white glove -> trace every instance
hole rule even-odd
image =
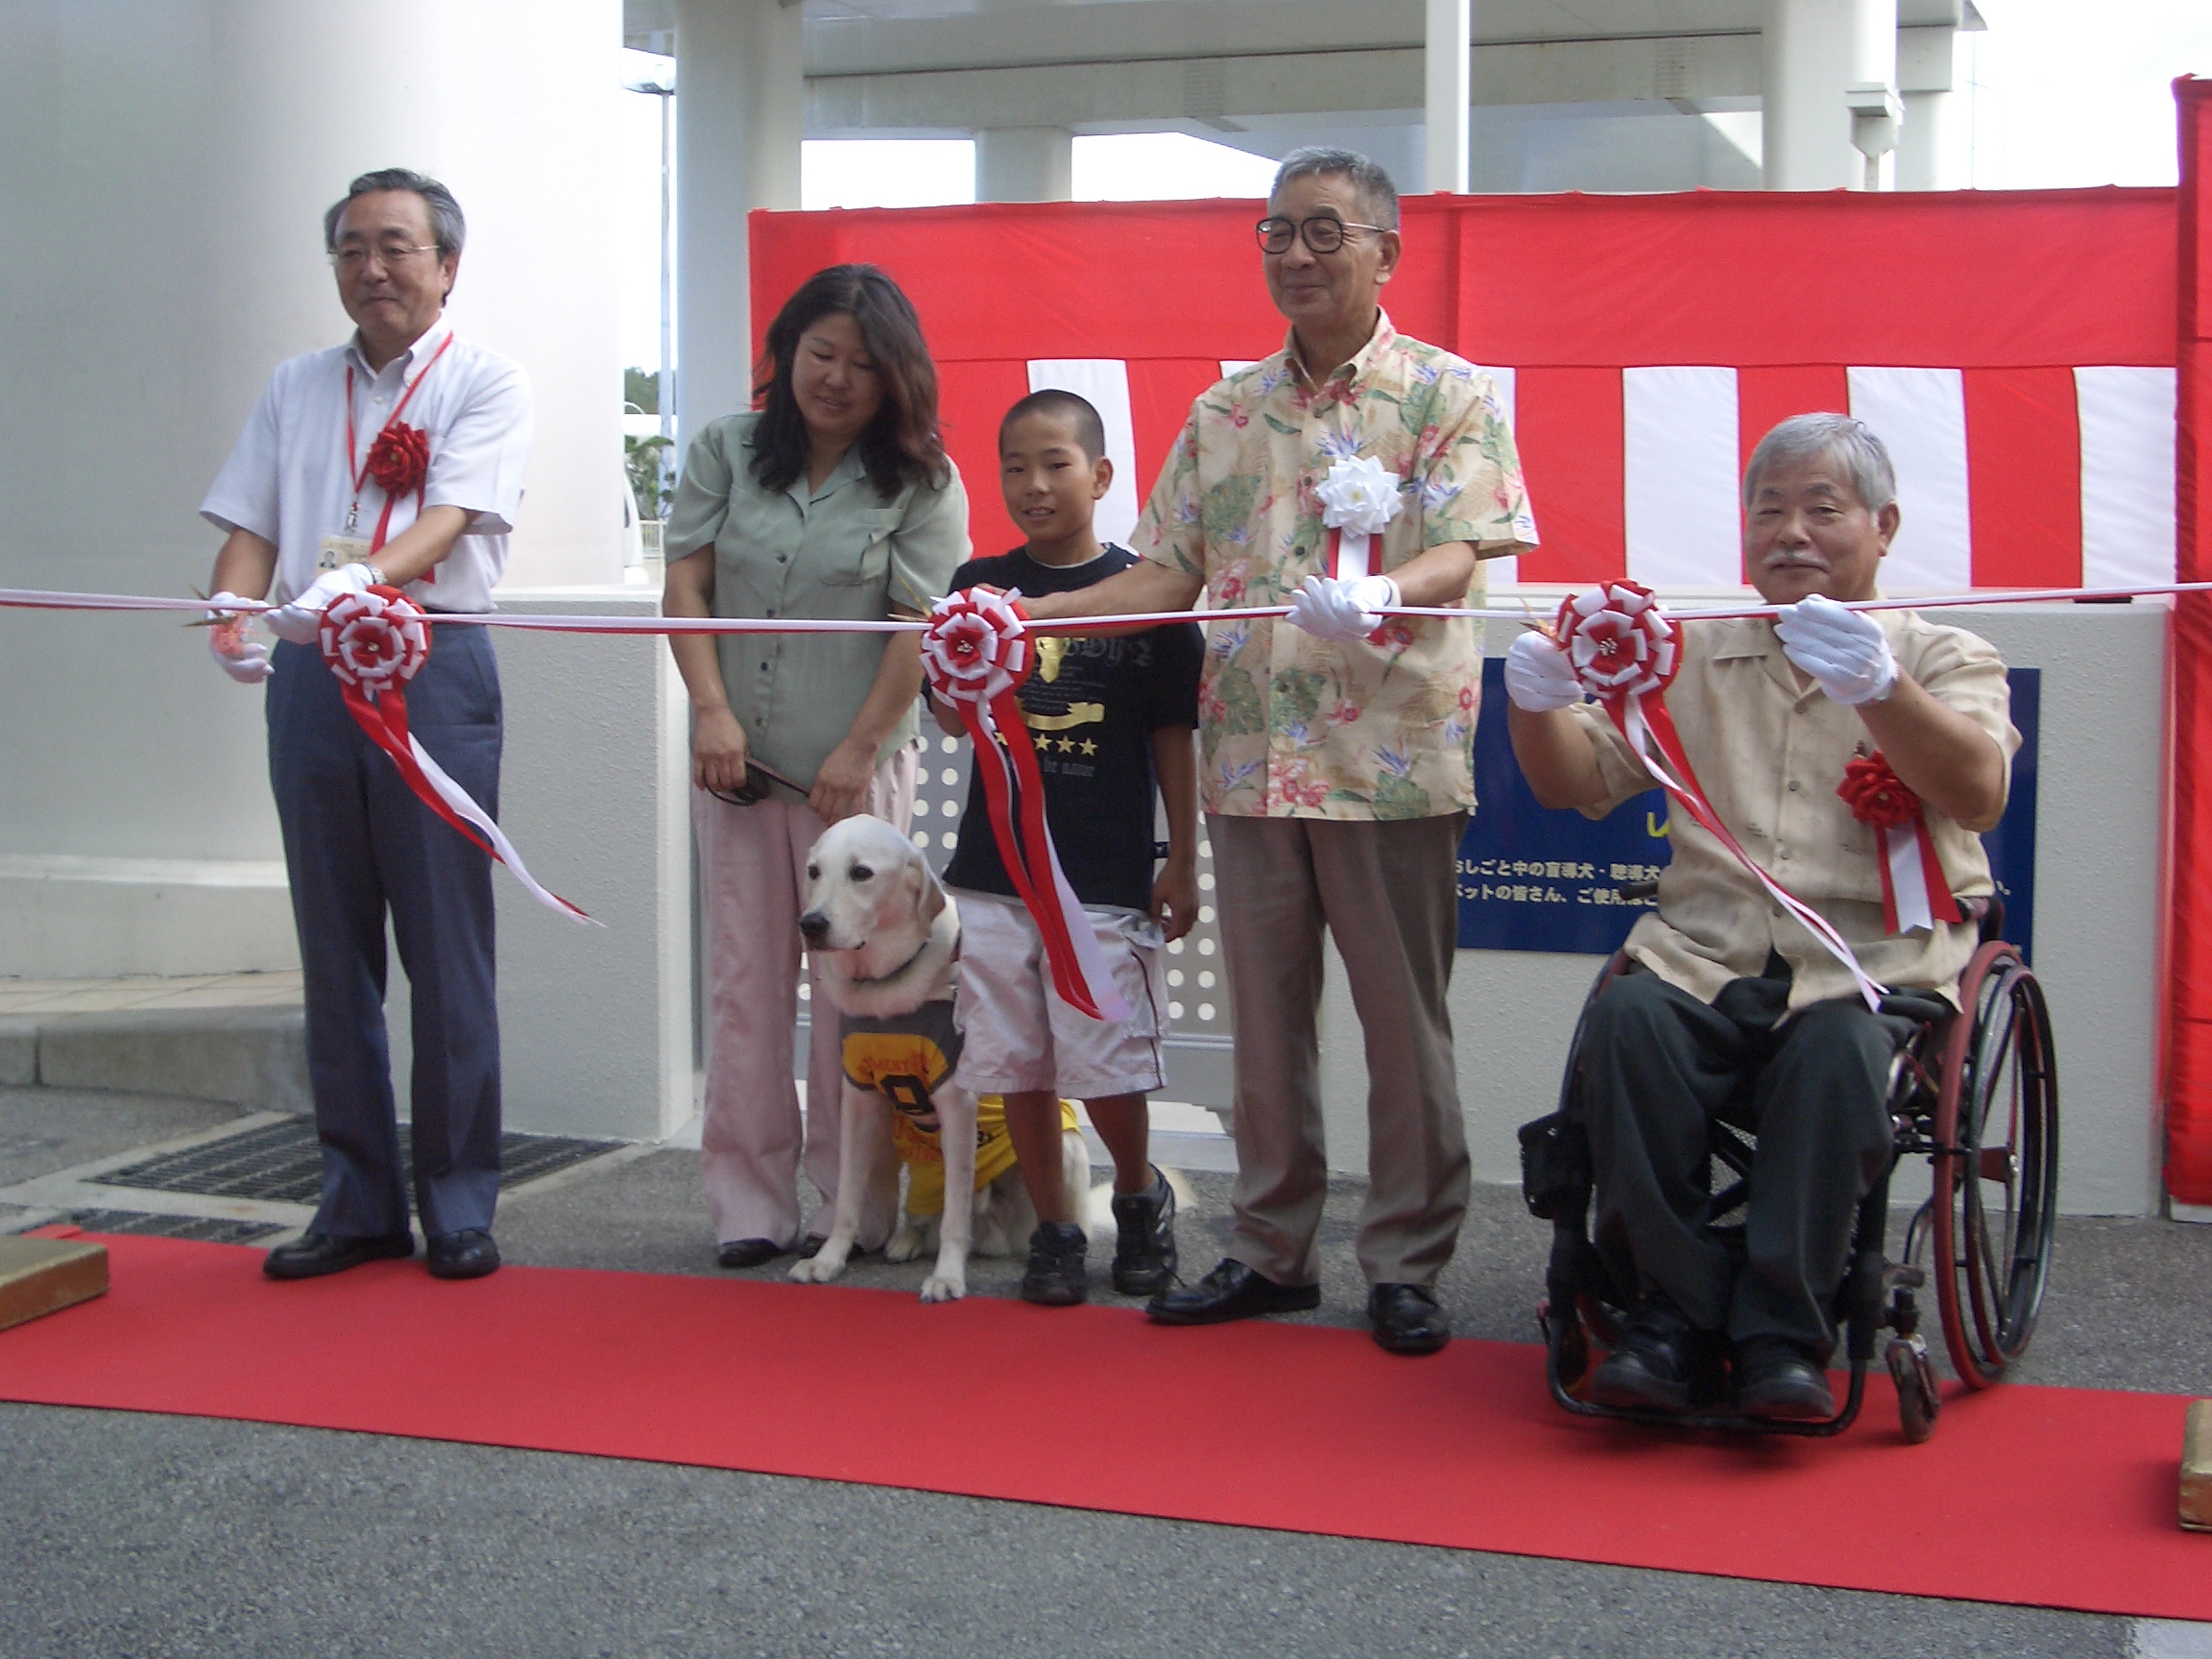
[[[1507,651],[1503,671],[1505,685],[1512,704],[1527,711],[1543,713],[1568,709],[1583,699],[1584,689],[1568,655],[1549,635],[1530,629],[1515,638]]]
[[[1780,610],[1775,629],[1790,661],[1815,680],[1833,701],[1854,707],[1886,699],[1896,685],[1898,668],[1886,637],[1874,618],[1816,594]]]
[[[303,644],[316,642],[324,610],[340,596],[361,592],[379,580],[367,563],[354,563],[319,575],[314,583],[287,605],[265,615],[270,629],[284,640]]]
[[[1318,638],[1346,642],[1362,639],[1375,632],[1383,622],[1382,611],[1402,604],[1400,589],[1390,577],[1379,575],[1342,579],[1311,575],[1293,596],[1288,621]]]
[[[207,641],[216,664],[233,680],[244,685],[257,685],[275,672],[266,646],[247,636],[248,617],[228,607],[246,603],[241,597],[227,590],[215,594],[209,601]]]

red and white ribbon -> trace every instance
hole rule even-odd
[[[1017,591],[999,595],[974,590],[938,600],[921,647],[924,665],[935,692],[957,709],[970,736],[984,784],[987,808],[1003,867],[1040,930],[1055,989],[1065,1001],[1094,1020],[1127,1021],[1132,1011],[1119,994],[1083,908],[1062,871],[1046,818],[1043,779],[1017,694],[1030,671],[1034,655]]]
[[[1874,829],[1881,842],[1880,865],[1886,930],[1892,934],[1912,930],[1932,930],[1936,922],[1960,923],[1963,921],[1945,878],[1918,796],[1898,778],[1884,755],[1877,753],[1849,761],[1837,793],[1848,804],[1855,818]]]
[[[583,910],[541,886],[530,875],[517,851],[492,817],[441,767],[409,730],[403,688],[426,661],[431,642],[424,613],[395,588],[379,585],[334,600],[324,612],[319,637],[322,654],[338,680],[346,706],[366,733],[389,756],[418,797],[436,814],[506,866],[535,900],[573,921],[597,926]]]
[[[1848,943],[1825,917],[1789,892],[1749,855],[1705,797],[1667,708],[1664,693],[1681,665],[1679,628],[1647,587],[1623,579],[1569,598],[1561,604],[1554,632],[1584,686],[1599,704],[1654,780],[1757,879],[1773,901],[1797,919],[1848,972],[1868,1007],[1878,1009],[1885,990],[1865,974]]]
[[[1345,580],[1358,580],[1375,572],[1380,565],[1370,545],[1404,507],[1400,495],[1401,481],[1373,457],[1353,455],[1338,460],[1315,490],[1323,508],[1322,522],[1332,533],[1326,560],[1328,574]]]

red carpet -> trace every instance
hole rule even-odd
[[[1852,1588],[2176,1619],[2212,1620],[2212,1535],[2182,1534],[2175,1521],[2183,1405],[2178,1397],[2021,1386],[1950,1400],[1933,1442],[1904,1445],[1885,1378],[1853,1431],[1833,1443],[1694,1439],[1572,1420],[1548,1402],[1537,1347],[1460,1341],[1433,1359],[1393,1359],[1357,1332],[1256,1323],[1196,1331],[1160,1331],[1124,1308],[1046,1310],[993,1298],[925,1309],[907,1294],[672,1276],[514,1267],[471,1285],[434,1284],[416,1263],[378,1263],[323,1282],[273,1285],[249,1249],[109,1237],[114,1288],[100,1300],[0,1334],[0,1399],[208,1416],[805,1476],[1190,1520]],[[1104,1430],[1144,1401],[1150,1421],[1125,1438]],[[987,1465],[972,1462],[983,1416],[998,1419]]]

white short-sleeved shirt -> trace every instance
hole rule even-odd
[[[439,565],[405,590],[426,610],[486,612],[508,559],[508,539],[521,496],[532,428],[532,398],[527,376],[517,364],[455,337],[444,318],[379,372],[371,372],[355,342],[289,359],[276,369],[200,512],[224,531],[244,530],[274,543],[279,552],[270,601],[285,604],[314,582],[324,537],[344,534],[361,463],[409,386],[421,378],[400,418],[428,436],[429,464],[421,506],[458,506],[472,515],[469,529]],[[353,535],[368,541],[386,503],[374,480],[364,480]],[[388,543],[415,522],[420,507],[411,492],[394,502],[385,539]],[[353,452],[348,456],[347,369],[352,369]]]

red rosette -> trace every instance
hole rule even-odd
[[[424,486],[429,459],[428,437],[424,431],[396,420],[383,428],[373,443],[365,462],[365,472],[391,498],[421,491]]]
[[[342,595],[325,610],[318,639],[324,658],[343,685],[369,692],[398,688],[420,672],[431,646],[424,613],[395,588],[378,584],[357,593]]]
[[[1028,617],[1017,595],[973,590],[938,601],[922,642],[923,662],[933,690],[950,703],[986,703],[1027,679],[1033,652],[1025,627]]]
[[[1648,588],[1624,578],[1567,598],[1560,607],[1554,632],[1584,687],[1602,704],[1661,693],[1675,676],[1680,659],[1678,625],[1668,615]]]
[[[1885,756],[1878,752],[1871,756],[1855,758],[1846,765],[1842,781],[1836,793],[1846,802],[1856,820],[1883,831],[1911,825],[1921,813],[1921,800],[1897,777]]]

